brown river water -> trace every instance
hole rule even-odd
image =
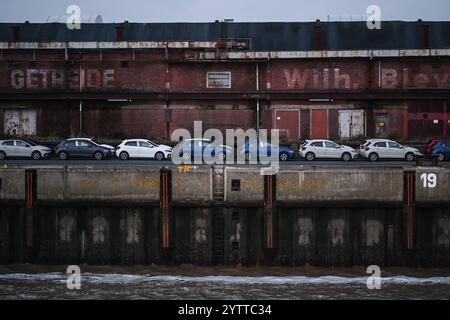
[[[197,267],[186,265],[175,267],[140,266],[126,267],[117,267],[113,266],[99,267],[80,265],[81,273],[81,288],[72,290],[67,288],[68,275],[65,266],[9,265],[0,267],[0,299],[191,299],[229,299],[233,300],[254,299],[258,300],[279,299],[283,300],[302,299],[450,299],[450,269],[415,269],[393,268],[381,270],[381,289],[369,290],[366,282],[370,275],[361,267],[338,269],[307,267],[296,268],[270,267],[251,268]]]

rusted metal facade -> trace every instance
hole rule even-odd
[[[0,132],[2,136],[27,135],[50,140],[79,135],[115,140],[136,137],[146,137],[169,141],[171,132],[178,128],[193,129],[194,120],[203,120],[203,129],[264,128],[278,128],[285,140],[316,138],[359,141],[367,137],[383,137],[424,142],[431,137],[449,137],[450,130],[450,40],[442,34],[450,30],[450,23],[387,23],[385,30],[370,32],[361,24],[333,24],[316,22],[301,24],[187,24],[182,26],[193,29],[192,36],[180,30],[182,25],[169,24],[132,24],[87,25],[75,35],[59,24],[26,24],[12,25],[0,24]],[[361,33],[379,41],[368,43],[367,39],[353,42],[343,39],[343,34],[360,37]],[[277,31],[292,37],[283,42],[277,38]],[[411,35],[407,40],[393,41],[402,33]],[[158,37],[148,35],[148,25],[153,26]],[[274,42],[260,38],[265,29]],[[96,25],[100,33],[90,34]]]

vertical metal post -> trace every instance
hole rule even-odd
[[[448,101],[444,102],[443,106],[444,106],[444,125],[443,134],[445,138],[447,135],[447,126],[449,123],[449,119],[447,119],[447,114],[448,102],[446,102]]]
[[[24,246],[24,262],[33,262],[33,246],[35,235],[35,231],[34,233],[36,223],[35,218],[36,200],[37,186],[36,181],[37,175],[36,170],[25,170],[25,206],[24,229],[25,233]]]
[[[167,249],[171,246],[170,239],[170,219],[169,215],[170,211],[170,207],[171,179],[170,171],[162,170],[161,173],[161,198],[162,220],[162,245],[163,249]]]
[[[80,135],[83,135],[83,102],[84,101],[80,100],[79,109],[79,129]]]
[[[260,103],[259,99],[257,99],[256,104],[256,131],[258,136],[259,136],[260,124]],[[258,93],[260,89],[259,82],[259,65],[260,64],[256,63],[256,90]]]
[[[276,208],[275,204],[276,194],[276,175],[268,175],[264,177],[264,208],[265,230],[265,241],[266,261],[271,262],[274,257],[275,240],[274,242],[274,231],[275,227],[274,218]]]
[[[415,172],[411,171],[406,171],[404,174],[404,219],[405,241],[405,246],[406,250],[411,250],[415,248],[415,239],[414,235],[415,229],[414,220],[415,212]]]

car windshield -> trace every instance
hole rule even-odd
[[[97,145],[100,145],[100,143],[96,142],[98,141],[92,140],[88,140],[90,141]]]
[[[144,140],[153,146],[156,147],[160,146],[159,145],[149,140]]]

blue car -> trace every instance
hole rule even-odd
[[[207,139],[188,139],[184,141],[179,150],[179,156],[186,160],[186,161],[192,158],[198,158],[203,159],[203,155],[209,155],[212,157],[216,157],[220,159],[224,160],[228,157],[232,157],[233,153],[233,148],[223,145],[218,145]]]
[[[430,148],[430,157],[433,157],[438,159],[438,161],[443,161],[447,159],[450,159],[450,140],[437,140]]]
[[[270,157],[274,154],[278,154],[280,161],[286,161],[294,158],[295,152],[291,149],[285,146],[274,146],[267,142],[259,141],[260,142],[252,141],[248,141],[242,146],[240,153],[245,159],[247,162],[255,157],[260,158],[266,156]]]

